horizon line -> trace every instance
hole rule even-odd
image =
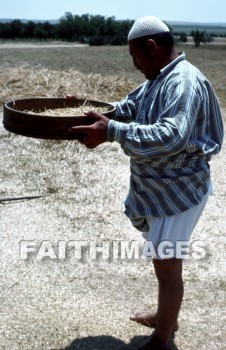
[[[209,24],[210,25],[221,25],[226,26],[226,22],[211,22],[207,21],[203,22],[199,21],[191,21],[169,20],[164,19],[165,22],[175,24],[183,24],[192,25],[196,24],[205,25]],[[37,18],[39,19],[29,18],[19,18],[16,17],[12,18],[0,18],[0,21],[11,21],[15,20],[26,21],[51,21],[57,22],[61,19],[60,18],[56,19],[45,19]],[[112,16],[103,16],[107,18],[109,17],[115,17],[116,20],[134,20],[135,22],[135,19],[117,19],[116,16]],[[93,16],[97,16],[95,15],[93,15]],[[82,16],[81,14],[80,16]],[[61,17],[63,17],[62,15]],[[98,13],[97,15],[98,16]]]

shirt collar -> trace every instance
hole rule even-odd
[[[167,74],[168,74],[168,72],[174,68],[178,63],[184,60],[186,60],[186,56],[184,52],[179,52],[178,55],[178,57],[171,62],[166,66],[160,70],[160,76],[159,74],[158,78],[163,76]]]

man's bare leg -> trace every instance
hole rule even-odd
[[[153,262],[157,279],[158,279],[159,291],[157,318],[156,328],[151,337],[149,342],[145,346],[140,349],[145,350],[170,350],[170,337],[174,329],[177,320],[183,297],[183,288],[182,269],[182,265],[183,261],[179,259],[168,259],[160,260],[154,259]]]

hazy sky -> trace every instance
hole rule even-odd
[[[149,15],[155,15],[166,21],[211,22],[221,22],[226,23],[226,0],[0,0],[0,18],[21,19],[58,19],[68,12],[79,15],[87,13],[92,14],[98,14],[106,16],[114,16],[118,19],[135,19],[142,16]]]

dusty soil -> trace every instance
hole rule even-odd
[[[143,342],[150,333],[149,329],[135,324],[129,321],[129,314],[137,310],[156,309],[157,290],[151,262],[141,258],[119,259],[112,255],[113,242],[132,241],[144,245],[139,233],[133,229],[121,210],[121,203],[127,191],[129,178],[129,168],[128,159],[117,144],[105,144],[94,150],[88,150],[74,142],[42,141],[8,133],[1,125],[0,129],[1,169],[0,196],[0,265],[1,295],[0,312],[0,350],[48,350],[97,350],[132,349]],[[200,240],[205,244],[205,257],[201,260],[188,259],[184,266],[185,296],[180,316],[180,329],[176,337],[177,349],[184,350],[224,349],[226,345],[226,314],[225,310],[226,292],[225,272],[226,268],[225,250],[226,246],[225,230],[226,222],[225,212],[226,198],[226,158],[224,145],[223,151],[211,161],[212,176],[216,189],[214,195],[210,198],[204,213],[194,232],[193,241]],[[110,252],[110,256],[103,256],[101,251],[96,260],[88,248],[96,245],[107,244],[104,251]],[[25,260],[21,254],[24,240],[36,250]],[[73,245],[78,248],[82,241],[84,246],[80,260],[79,249],[75,252]],[[49,256],[41,259],[41,253]],[[40,252],[42,244],[46,249]],[[41,198],[29,198],[37,196]]]

